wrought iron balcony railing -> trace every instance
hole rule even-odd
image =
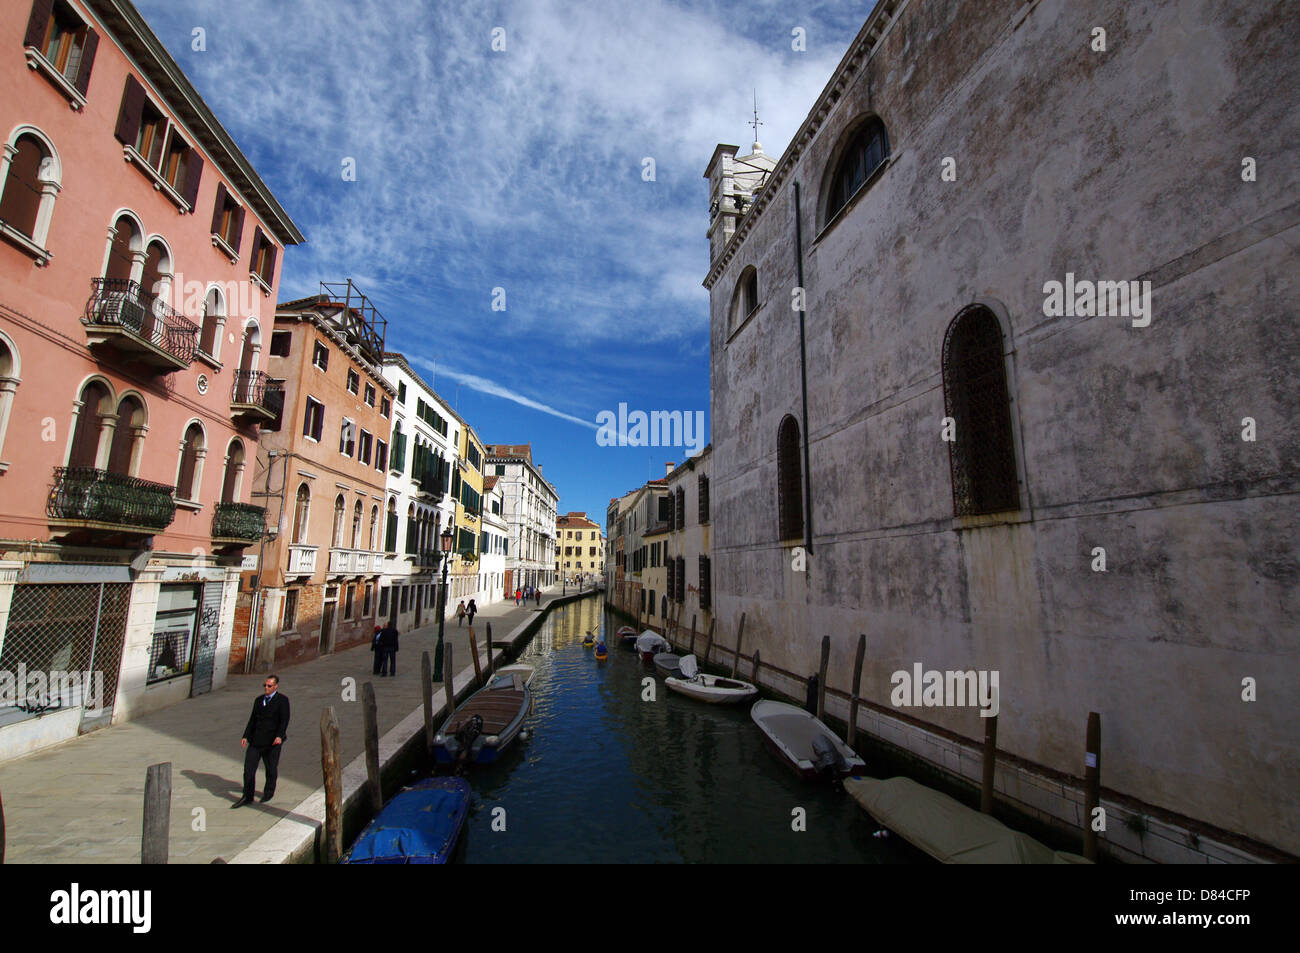
[[[175,517],[174,487],[91,467],[55,467],[54,482],[47,503],[47,515],[52,520],[81,521],[100,525],[92,528],[110,528],[148,535],[169,526]]]
[[[265,521],[265,507],[241,503],[219,503],[215,508],[212,525],[212,535],[214,539],[237,540],[251,542],[260,539],[264,531]]]
[[[92,282],[92,293],[86,305],[83,321],[89,329],[92,344],[110,341],[120,347],[137,352],[151,363],[172,369],[182,369],[192,363],[198,344],[199,326],[179,314],[160,298],[144,290],[140,284],[128,279],[94,278]]]
[[[239,370],[235,372],[231,399],[232,411],[237,414],[246,414],[273,420],[283,407],[283,387],[280,381],[272,380],[264,372]]]

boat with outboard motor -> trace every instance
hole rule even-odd
[[[443,864],[450,860],[463,831],[471,800],[471,787],[463,777],[436,777],[421,780],[399,792],[364,829],[339,862],[352,865],[400,864]]]
[[[751,718],[762,732],[770,748],[786,763],[804,778],[857,776],[865,771],[865,762],[850,748],[836,737],[825,724],[807,711],[788,704],[769,700],[760,700],[751,707]]]
[[[654,655],[653,663],[656,670],[662,677],[679,677],[682,657],[671,652],[665,651]]]
[[[532,704],[531,688],[532,670],[526,665],[494,673],[489,682],[450,715],[434,738],[433,751],[435,761],[440,764],[452,764],[463,760],[473,763],[490,763],[496,761],[519,733]]]
[[[635,647],[643,662],[653,663],[654,655],[669,651],[671,647],[659,633],[647,629],[635,640]]]

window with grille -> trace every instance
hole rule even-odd
[[[787,415],[781,422],[778,434],[777,461],[779,538],[784,541],[803,537],[804,530],[799,426],[793,416]]]
[[[685,526],[685,514],[686,510],[685,501],[685,492],[683,487],[677,487],[675,494],[675,507],[676,529],[683,529]]]
[[[1002,333],[998,320],[985,306],[973,305],[964,309],[954,320],[944,339],[943,374],[946,415],[954,421],[954,439],[948,443],[955,515],[971,516],[1019,509],[1019,490]]]
[[[282,632],[292,632],[296,624],[299,591],[295,589],[290,589],[285,592],[282,623]]]
[[[697,496],[698,494],[698,523],[705,524],[709,522],[709,480],[707,476],[701,475],[698,479]]]
[[[877,117],[872,116],[853,135],[848,147],[837,164],[827,201],[826,221],[832,219],[874,174],[888,157],[889,151],[888,139],[883,122]]]
[[[709,557],[701,555],[699,559],[699,601],[701,610],[708,610],[711,606],[711,566]]]

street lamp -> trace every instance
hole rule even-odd
[[[443,677],[443,647],[446,606],[447,572],[454,536],[450,526],[440,535],[440,547],[443,558],[441,594],[439,600],[439,615],[438,636],[435,651],[435,658],[433,680],[436,685]]]

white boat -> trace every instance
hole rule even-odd
[[[637,638],[635,643],[636,649],[643,661],[651,662],[656,654],[667,652],[671,648],[663,637],[652,630],[645,630]]]
[[[671,652],[662,652],[654,656],[653,661],[656,670],[664,677],[680,677],[680,667],[681,657]]]
[[[507,676],[514,674],[518,674],[522,676],[525,687],[530,687],[532,683],[535,673],[535,669],[531,666],[523,663],[515,663],[495,669],[494,677]]]
[[[772,750],[784,761],[803,777],[810,778],[821,776],[839,777],[862,774],[866,763],[850,748],[836,737],[827,726],[805,710],[784,703],[768,700],[760,700],[751,707],[751,718],[759,727]]]
[[[632,647],[639,636],[637,632],[632,626],[622,626],[616,632],[616,637],[622,645]]]
[[[744,701],[758,694],[758,689],[753,684],[700,672],[695,655],[687,655],[680,660],[679,667],[681,677],[665,677],[665,685],[671,690],[706,703],[726,704]]]

